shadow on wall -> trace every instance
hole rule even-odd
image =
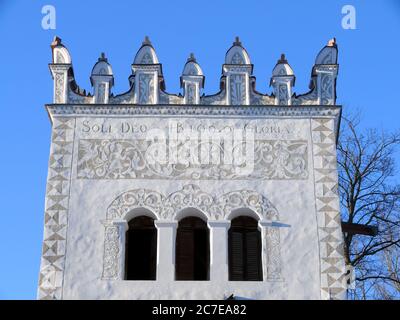
[[[227,297],[225,295],[224,300],[255,300],[255,299],[244,297],[236,296],[233,294],[231,294],[231,295]]]

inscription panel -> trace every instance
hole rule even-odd
[[[150,118],[130,119],[80,119],[77,124],[78,140],[77,179],[158,179],[191,180],[230,180],[253,179],[262,180],[281,179],[298,180],[307,179],[309,175],[309,151],[307,135],[307,122],[301,119],[296,121],[290,120],[258,119],[253,120],[233,119],[173,119],[163,120]]]

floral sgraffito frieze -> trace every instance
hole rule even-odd
[[[248,208],[259,214],[260,218],[270,221],[274,221],[278,220],[278,212],[268,199],[255,191],[249,190],[239,190],[226,193],[219,197],[216,197],[202,190],[199,186],[192,184],[186,184],[182,189],[165,196],[156,191],[147,189],[136,189],[127,191],[115,198],[107,210],[107,220],[117,220],[124,219],[129,212],[135,209],[140,208],[148,209],[161,219],[170,220],[174,220],[176,213],[185,208],[195,208],[205,213],[209,219],[217,220],[228,219],[228,215],[235,209]]]
[[[278,220],[278,215],[277,211],[268,199],[255,191],[247,190],[239,190],[230,192],[223,195],[218,199],[217,204],[218,210],[223,213],[224,218],[227,218],[228,216],[233,210],[243,208],[249,208],[260,215],[264,220],[274,221]],[[218,216],[213,218],[218,219]]]
[[[104,255],[103,260],[103,270],[102,279],[117,279],[119,275],[119,265],[120,245],[120,241],[119,226],[106,226],[105,229]]]
[[[78,160],[78,179],[171,179],[194,180],[216,180],[225,179],[229,180],[252,179],[266,180],[271,179],[281,180],[288,179],[308,179],[308,155],[307,140],[256,140],[254,144],[254,156],[251,173],[242,174],[235,163],[227,164],[202,163],[198,161],[189,161],[177,163],[150,161],[154,147],[149,140],[121,140],[81,139],[79,143]],[[182,154],[188,150],[193,150],[190,140],[177,145],[178,154]]]
[[[212,213],[216,213],[219,211],[217,207],[216,202],[213,196],[201,190],[198,186],[191,184],[185,186],[180,190],[173,193],[169,195],[164,204],[161,216],[164,219],[169,219],[173,218],[176,213],[185,208],[191,207],[192,208],[196,208],[203,212],[208,216]]]
[[[138,208],[145,208],[150,210],[158,216],[164,208],[165,197],[163,195],[156,191],[145,189],[136,189],[124,193],[116,198],[109,207],[107,211],[107,219],[122,219],[128,213],[133,209]]]

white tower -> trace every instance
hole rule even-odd
[[[231,295],[257,299],[341,299],[345,297],[345,268],[342,250],[343,243],[337,186],[336,145],[341,107],[336,105],[337,47],[333,39],[320,52],[313,67],[309,92],[301,95],[293,93],[296,76],[283,55],[278,62],[271,77],[272,94],[258,93],[249,55],[238,38],[227,52],[222,70],[220,91],[212,95],[202,94],[205,76],[193,55],[187,60],[180,79],[182,94],[166,93],[162,67],[147,36],[134,59],[127,92],[117,95],[112,94],[114,78],[111,66],[102,53],[90,76],[94,91],[88,94],[76,84],[69,52],[57,37],[51,45],[53,57],[50,67],[54,82],[54,101],[46,106],[52,125],[52,135],[46,193],[44,237],[38,292],[38,299],[223,299]]]

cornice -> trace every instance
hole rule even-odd
[[[46,107],[50,117],[63,116],[158,116],[162,117],[171,116],[205,116],[216,117],[220,116],[229,117],[295,117],[305,118],[326,117],[336,118],[340,116],[341,110],[341,105],[312,105],[306,106],[302,105],[298,106],[285,106],[265,105],[259,106],[251,105],[247,106],[199,105],[160,105],[114,104],[47,104]]]

